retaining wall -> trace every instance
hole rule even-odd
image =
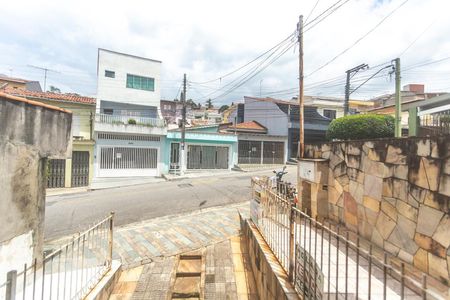
[[[328,186],[328,217],[338,222],[343,223],[350,229],[382,248],[446,284],[449,284],[450,272],[450,157],[450,135],[433,137],[366,140],[306,145],[304,157],[329,159]]]

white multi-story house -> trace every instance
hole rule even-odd
[[[98,78],[95,129],[96,144],[95,155],[95,177],[159,176],[163,168],[160,159],[167,130],[165,123],[160,114],[160,77],[161,61],[131,55],[103,49],[98,49],[97,74]]]

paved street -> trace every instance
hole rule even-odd
[[[112,211],[116,212],[116,227],[153,218],[190,212],[205,208],[230,204],[249,200],[250,194],[250,176],[273,175],[271,170],[244,173],[235,172],[225,175],[212,175],[208,177],[165,182],[95,191],[76,194],[47,197],[45,227],[45,239],[50,240],[74,233],[87,228],[90,225],[104,217]],[[295,183],[296,176],[296,166],[288,166],[285,179]]]

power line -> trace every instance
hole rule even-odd
[[[309,18],[312,14],[320,1],[321,0],[316,0],[315,4],[312,8],[305,20],[305,22],[306,24]]]
[[[266,51],[247,63],[236,69],[217,78],[203,82],[191,82],[194,83],[199,84],[203,84],[213,82],[219,80],[221,81],[224,78],[237,72],[251,64],[267,54],[294,36],[295,32],[292,33],[280,42]]]
[[[405,53],[421,38],[425,32],[429,30],[436,21],[436,19],[426,28],[403,50],[398,56],[399,57],[400,57]]]
[[[399,9],[409,1],[410,0],[405,0],[381,20],[373,27],[367,32],[348,47],[342,51],[330,60],[306,76],[310,76],[319,71],[333,62],[338,58],[344,54],[355,46],[369,35],[374,31],[391,16]]]

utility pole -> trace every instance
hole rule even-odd
[[[27,65],[30,67],[42,70],[44,71],[44,83],[43,87],[44,85],[43,91],[46,92],[46,85],[47,73],[48,71],[58,73],[60,72],[54,70],[42,67],[30,65]]]
[[[301,159],[304,155],[304,85],[303,54],[303,15],[300,15],[299,20],[297,27],[298,34],[299,52],[299,99],[298,97],[299,105],[299,140],[298,153],[297,157]]]
[[[400,62],[400,58],[397,58],[393,61],[395,61],[395,137],[401,137],[402,135],[401,120],[401,87]]]
[[[369,65],[365,64],[361,64],[351,69],[346,71],[346,79],[345,92],[344,111],[344,116],[347,116],[349,113],[349,106],[350,88],[350,81],[353,76],[359,71],[363,69],[367,69]]]
[[[182,106],[183,104],[182,113],[182,122],[181,143],[181,148],[180,163],[179,161],[180,167],[180,171],[181,175],[184,174],[184,163],[186,155],[185,154],[185,135],[186,115],[186,74],[184,74],[183,83],[183,91],[181,96]]]

